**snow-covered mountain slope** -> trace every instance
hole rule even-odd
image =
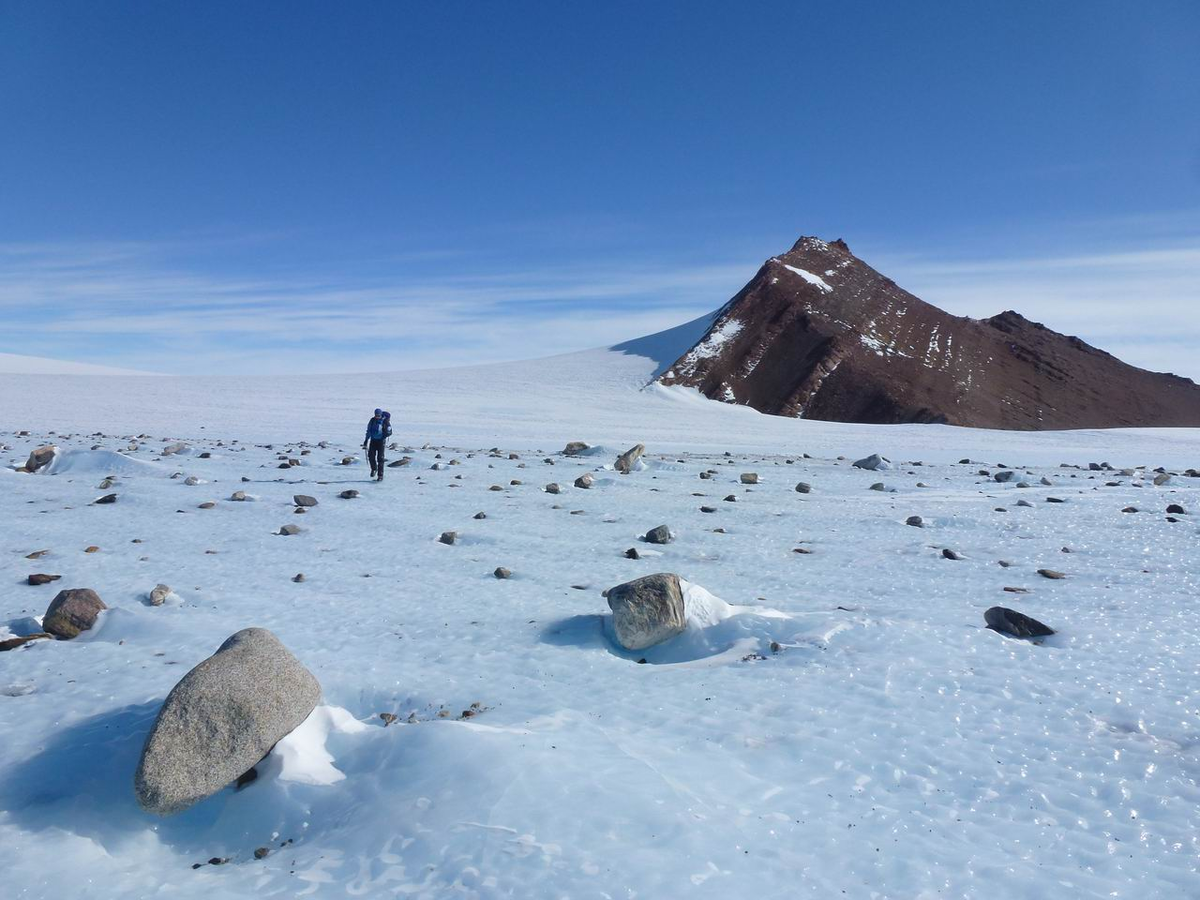
[[[966,456],[992,457],[1001,451],[1014,459],[1046,464],[1104,459],[1131,465],[1154,459],[1159,464],[1197,466],[1197,429],[1134,429],[1022,433],[937,426],[880,426],[810,421],[763,415],[747,407],[710,401],[694,389],[651,382],[704,332],[713,319],[709,315],[683,326],[613,347],[527,361],[456,368],[361,375],[243,377],[87,378],[0,375],[0,421],[18,429],[126,433],[148,432],[186,437],[227,434],[258,442],[355,438],[377,405],[391,410],[398,433],[414,441],[473,447],[501,444],[518,449],[559,448],[570,439],[625,443],[644,442],[658,450],[731,450],[766,453],[805,451],[820,455],[863,454],[878,445],[909,458],[950,462]]]
[[[34,357],[0,352],[0,375],[66,375],[89,376],[142,376],[154,373],[40,357]]]

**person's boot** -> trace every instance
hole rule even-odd
[[[380,482],[382,481],[384,477],[384,472],[380,471],[377,476],[376,480]]]

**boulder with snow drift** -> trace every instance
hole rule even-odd
[[[645,449],[644,445],[639,443],[619,456],[614,465],[615,470],[621,474],[629,474],[637,462],[644,453]]]
[[[143,809],[163,816],[178,812],[215,793],[252,768],[283,738],[306,719],[320,699],[321,689],[315,677],[265,628],[247,628],[229,637],[213,655],[193,668],[169,693],[146,740],[134,780],[136,799]]]
[[[25,465],[20,471],[31,473],[35,473],[47,467],[54,459],[60,449],[55,445],[43,445],[35,449],[31,452]]]
[[[42,628],[59,639],[71,639],[94,626],[101,611],[107,608],[105,604],[94,590],[85,588],[61,590],[52,600],[43,618]]]
[[[613,615],[613,629],[618,642],[627,650],[639,650],[658,644],[683,632],[686,627],[685,607],[680,582],[677,574],[659,573],[642,577],[610,588],[607,593],[607,600]]]
[[[877,454],[871,454],[871,455],[853,462],[853,467],[870,471],[885,470],[892,468],[890,460]]]

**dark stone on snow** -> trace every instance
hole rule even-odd
[[[992,607],[985,612],[985,621],[989,629],[1015,637],[1042,637],[1052,635],[1056,632],[1044,624],[1022,613],[1003,607]]]

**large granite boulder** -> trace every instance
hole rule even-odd
[[[93,627],[101,611],[108,608],[94,590],[86,589],[69,589],[60,591],[51,602],[43,618],[43,630],[61,639],[70,639]]]
[[[276,743],[302,723],[320,701],[321,689],[315,677],[266,629],[248,628],[231,635],[214,654],[187,673],[168,695],[143,748],[134,783],[137,800],[144,810],[162,815],[178,812],[213,794],[243,775],[264,757]]]
[[[678,575],[669,573],[660,573],[642,577],[609,589],[607,599],[613,614],[613,627],[618,642],[627,650],[639,650],[665,641],[683,632],[686,627],[685,607]]]
[[[645,449],[644,445],[639,443],[619,456],[614,465],[615,470],[621,474],[628,474],[632,471],[634,466],[644,453]]]

